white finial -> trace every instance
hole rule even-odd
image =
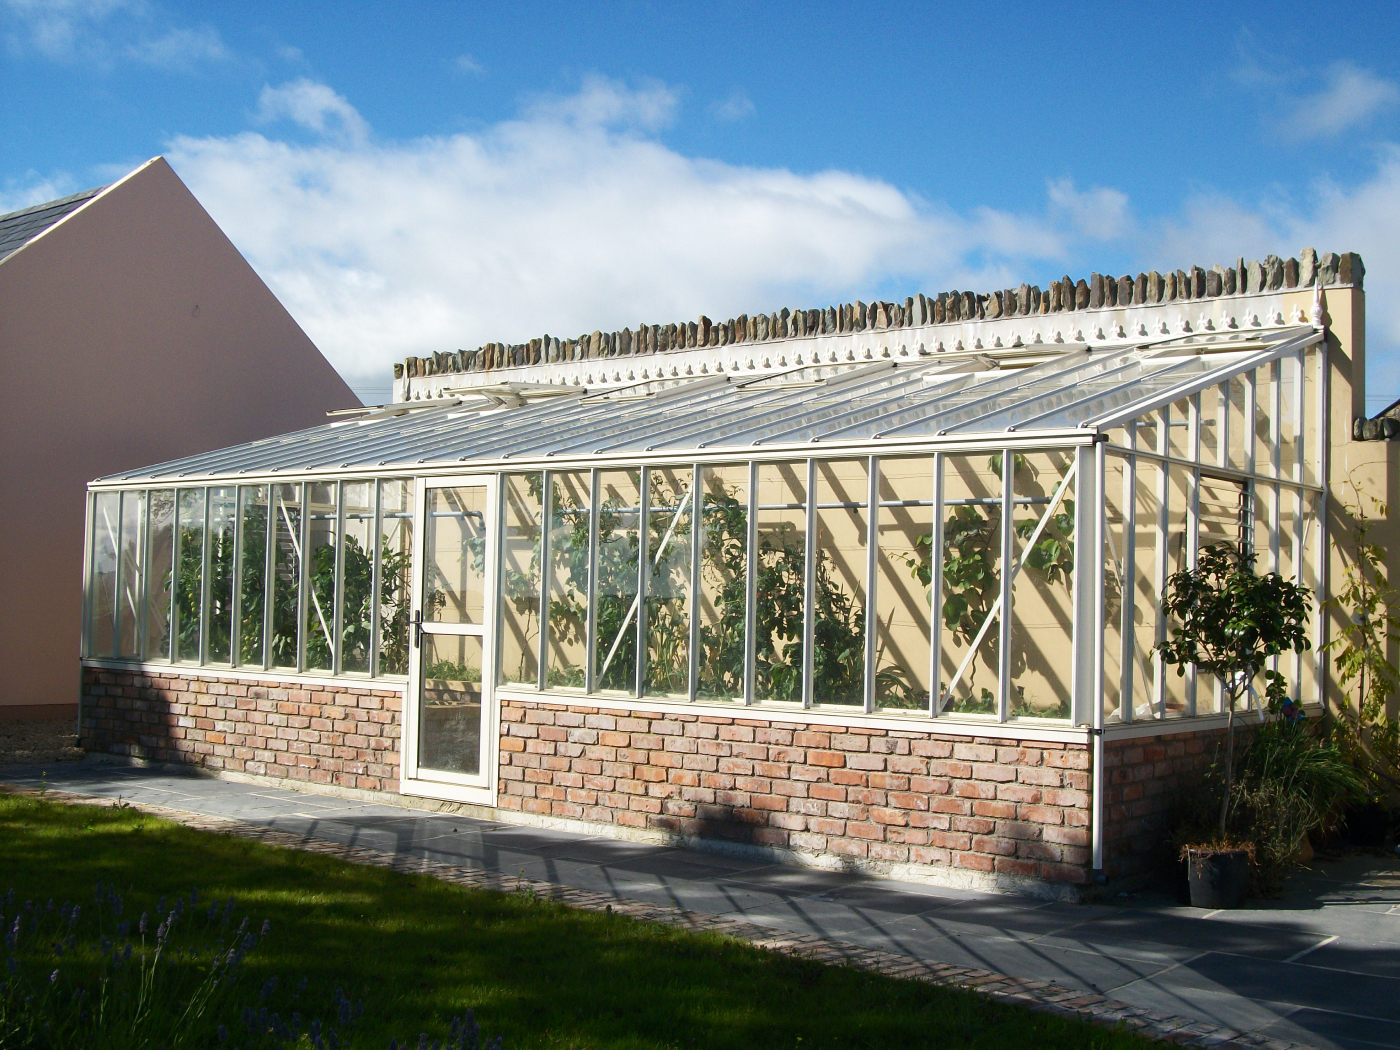
[[[1324,313],[1320,272],[1318,272],[1315,279],[1315,290],[1314,299],[1310,313],[1310,319],[1313,326],[1320,329],[1324,327],[1323,317]]]

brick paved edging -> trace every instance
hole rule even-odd
[[[898,954],[804,934],[786,933],[740,920],[708,915],[476,869],[301,836],[233,819],[209,816],[157,805],[138,804],[56,790],[37,790],[0,782],[0,792],[69,804],[95,805],[106,808],[129,808],[201,831],[233,835],[272,845],[330,856],[348,862],[434,877],[451,883],[504,893],[523,892],[589,911],[605,911],[696,932],[720,933],[766,950],[830,965],[846,965],[892,977],[966,990],[1049,1013],[1080,1018],[1108,1026],[1121,1025],[1152,1038],[1183,1046],[1228,1048],[1263,1047],[1267,1050],[1318,1050],[1308,1045],[1273,1039],[1183,1017],[1169,1015],[1046,982],[1021,979],[989,971],[943,963],[931,963]]]

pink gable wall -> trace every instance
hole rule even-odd
[[[107,474],[326,422],[326,410],[357,406],[357,398],[163,159],[156,158],[0,264],[0,621],[0,718],[75,713],[78,694],[84,492],[87,481]]]

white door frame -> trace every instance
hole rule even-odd
[[[411,627],[409,674],[402,715],[400,792],[405,795],[494,807],[497,793],[499,714],[495,694],[498,505],[496,474],[475,474],[420,479],[415,492],[415,530],[413,540],[411,597],[414,622]],[[482,711],[480,772],[478,776],[418,769],[418,728],[422,683],[422,634],[479,636],[482,640],[481,697]],[[481,486],[485,491],[483,613],[481,625],[420,622],[424,595],[428,489]]]

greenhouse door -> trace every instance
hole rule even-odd
[[[402,788],[404,793],[448,800],[494,804],[496,714],[493,702],[495,555],[495,480],[492,476],[427,479],[417,495],[418,545],[415,556],[410,674],[404,716]]]

